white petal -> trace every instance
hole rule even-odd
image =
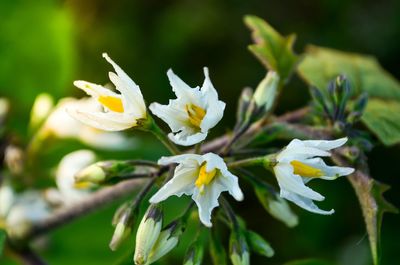
[[[124,108],[124,112],[131,113],[136,116],[145,118],[146,112],[146,108],[143,97],[138,86],[134,88],[128,86],[126,82],[113,72],[109,72],[109,77],[115,86],[117,90],[121,92],[122,96],[122,100]]]
[[[200,99],[201,95],[199,87],[192,88],[189,86],[182,80],[176,75],[174,73],[170,68],[167,72],[168,77],[173,90],[178,98],[181,98],[186,100],[198,106],[202,106]]]
[[[188,114],[186,113],[184,108],[178,108],[175,103],[176,100],[170,100],[170,101],[169,105],[162,105],[158,103],[152,103],[149,107],[152,113],[161,119],[168,124],[172,132],[178,132],[185,128],[188,124]]]
[[[212,226],[211,219],[211,214],[213,209],[219,205],[218,200],[221,192],[228,190],[223,186],[216,182],[211,185],[207,185],[204,189],[203,193],[200,193],[199,189],[195,188],[192,198],[195,202],[198,207],[199,211],[199,216],[200,220],[205,226],[210,227]]]
[[[201,88],[201,91],[203,95],[207,98],[207,102],[209,100],[218,100],[218,94],[211,81],[209,75],[209,71],[207,67],[205,67],[203,68],[205,79]]]
[[[192,168],[186,168],[180,167],[175,170],[173,178],[169,181],[154,194],[150,199],[150,203],[157,203],[163,201],[169,197],[175,195],[179,197],[183,195],[183,194],[190,195],[192,194],[194,189],[196,189],[194,183],[197,177],[197,170]]]
[[[70,115],[76,119],[87,125],[103,130],[110,131],[119,131],[127,129],[132,127],[136,125],[136,121],[132,117],[128,117],[122,114],[97,112],[92,113],[83,111],[73,108],[66,109]]]
[[[333,180],[339,177],[348,175],[354,172],[353,168],[346,167],[330,166],[326,165],[324,161],[320,158],[311,158],[313,159],[309,159],[302,161],[302,163],[321,170],[324,174],[323,176],[316,178],[307,178],[310,179],[318,179]]]
[[[244,197],[243,193],[241,190],[239,185],[237,176],[236,176],[232,174],[228,171],[222,172],[221,170],[221,176],[219,176],[216,180],[216,181],[221,183],[221,185],[225,186],[225,187],[231,196],[233,197],[238,201],[242,201]]]
[[[185,166],[192,165],[190,166],[200,165],[204,160],[201,155],[193,154],[181,154],[183,155],[179,155],[167,157],[163,157],[158,160],[158,164],[161,165],[168,165],[174,163],[181,163],[185,165]]]
[[[332,149],[337,148],[343,145],[347,142],[348,138],[347,137],[343,137],[345,138],[342,138],[334,140],[308,140],[302,141],[305,146],[316,148],[327,151]]]
[[[318,208],[319,207],[315,205],[312,200],[291,192],[285,190],[281,190],[281,197],[282,197],[290,201],[291,201],[300,207],[311,212],[324,215],[330,215],[334,213],[334,211],[332,208],[330,211],[326,211]]]
[[[311,189],[304,184],[302,179],[300,176],[293,174],[293,167],[288,164],[280,163],[274,167],[274,171],[280,188],[282,193],[282,190],[287,190],[294,193],[298,194],[311,199],[321,201],[325,198],[320,194]]]
[[[225,103],[221,101],[209,101],[208,104],[207,111],[206,109],[206,114],[203,119],[200,125],[202,131],[205,132],[212,128],[222,119],[225,107]]]
[[[198,143],[206,139],[208,132],[204,133],[203,132],[199,132],[194,134],[189,134],[184,130],[183,130],[180,132],[175,134],[171,133],[168,135],[169,139],[175,143],[176,144],[184,146],[190,146]]]
[[[81,80],[74,81],[74,85],[79,88],[86,92],[87,94],[96,99],[100,96],[110,96],[114,97],[119,96],[119,95],[106,88],[103,87],[103,86],[85,81]]]
[[[278,154],[277,158],[278,162],[284,162],[288,163],[293,160],[302,160],[317,156],[328,156],[332,155],[329,152],[315,148],[311,147],[297,146],[295,147],[294,148],[292,144],[291,148],[287,147]]]
[[[122,86],[118,88],[121,89],[121,93],[126,94],[127,97],[133,100],[135,99],[131,97],[138,97],[134,100],[137,100],[140,106],[145,108],[145,106],[143,98],[141,91],[139,87],[111,58],[105,53],[103,53],[103,57],[112,65],[119,78],[126,84],[126,86]]]

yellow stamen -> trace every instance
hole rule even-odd
[[[299,176],[312,178],[315,177],[320,177],[324,175],[324,172],[321,170],[305,164],[299,161],[295,160],[294,160],[289,163],[293,166],[294,172],[294,174],[301,175]]]
[[[203,190],[204,192],[204,186],[209,184],[214,178],[218,170],[214,169],[209,172],[206,171],[206,163],[204,163],[200,168],[198,177],[195,183],[195,184],[202,194]]]
[[[91,183],[89,182],[84,181],[82,182],[75,182],[74,184],[74,188],[79,189],[86,189],[90,187],[91,185]]]
[[[124,108],[122,102],[122,101],[120,98],[111,96],[99,96],[98,100],[99,102],[110,110],[112,111],[121,113],[124,112]]]
[[[196,105],[192,104],[187,104],[185,107],[189,118],[189,122],[194,126],[198,128],[200,128],[200,125],[206,113],[206,111],[202,108]]]

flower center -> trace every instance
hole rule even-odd
[[[206,184],[207,185],[214,179],[217,172],[217,171],[218,170],[214,169],[209,172],[206,171],[206,163],[204,163],[200,168],[198,177],[195,183],[195,184],[202,194],[204,192],[204,188]]]
[[[124,108],[122,102],[122,101],[120,98],[111,96],[99,96],[98,101],[103,105],[112,111],[120,113],[124,112]]]
[[[324,172],[321,170],[305,164],[299,161],[295,160],[294,160],[289,163],[293,166],[294,172],[294,173],[303,177],[311,177],[309,178],[316,177],[320,177],[324,175]]]
[[[192,104],[186,104],[185,107],[187,113],[189,118],[189,122],[194,126],[198,128],[200,128],[200,125],[206,113],[206,111],[202,108],[196,105]]]

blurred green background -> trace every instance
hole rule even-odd
[[[79,0],[59,1],[44,0],[38,1],[0,1],[0,96],[10,98],[12,103],[12,118],[8,123],[24,142],[30,107],[37,93],[47,92],[58,98],[66,96],[83,96],[72,84],[73,80],[82,79],[100,83],[108,83],[107,73],[111,68],[101,57],[101,52],[107,52],[139,85],[148,103],[155,101],[166,103],[172,94],[165,72],[171,68],[191,85],[200,85],[203,80],[202,66],[208,66],[214,84],[227,106],[224,119],[210,136],[224,133],[233,123],[237,97],[244,86],[255,86],[265,73],[264,69],[245,48],[251,41],[249,32],[241,21],[245,14],[255,14],[265,19],[283,34],[297,33],[296,50],[299,54],[308,43],[349,51],[375,55],[383,66],[399,80],[400,36],[400,1],[347,0],[217,1],[210,0],[166,1],[109,1]],[[268,260],[256,256],[252,257],[253,264],[281,264],[292,259],[313,257],[325,259],[333,264],[346,265],[360,265],[371,264],[366,233],[357,200],[348,182],[343,178],[334,182],[318,182],[318,189],[328,198],[322,207],[334,207],[337,213],[330,217],[315,215],[293,207],[300,217],[300,223],[295,229],[290,229],[268,216],[249,192],[244,204],[235,204],[239,213],[247,220],[249,227],[260,232],[270,241],[276,252],[275,257]],[[48,240],[42,254],[50,264],[113,264],[133,248],[132,243],[116,253],[110,251],[107,246],[112,233],[110,222],[116,204],[55,231]],[[400,205],[398,163],[400,152],[399,145],[391,148],[377,147],[370,154],[371,171],[375,178],[393,186],[385,196],[396,205]],[[382,233],[383,265],[399,264],[398,251],[400,233],[399,216],[387,215],[384,219]],[[295,76],[285,90],[278,109],[280,113],[304,105],[309,99],[306,85]],[[156,159],[165,150],[148,147],[157,145],[149,139],[130,154],[104,153],[105,158],[124,156]],[[181,247],[158,264],[177,264],[189,240],[183,240]],[[65,154],[65,150],[54,148],[56,159]],[[168,205],[182,205],[182,201],[172,199]],[[14,264],[11,260],[0,260],[0,264]]]

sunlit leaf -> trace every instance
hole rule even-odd
[[[380,233],[383,214],[385,212],[397,212],[396,208],[385,200],[382,195],[385,191],[389,189],[389,186],[378,182],[367,175],[357,170],[356,173],[350,176],[349,179],[352,185],[355,190],[361,206],[369,238],[371,251],[372,253],[374,264],[378,265],[380,261]]]
[[[367,106],[366,110],[362,116],[362,120],[369,129],[377,134],[377,135],[382,142],[387,145],[392,145],[400,142],[400,101],[386,100],[374,99],[370,99]]]
[[[287,81],[288,78],[293,71],[296,65],[299,61],[299,57],[293,52],[293,45],[295,41],[295,35],[293,34],[286,37],[283,36],[279,33],[264,20],[255,16],[245,16],[245,23],[252,31],[252,36],[255,43],[249,46],[250,51],[265,65],[267,69],[276,71],[280,76],[282,81]]]
[[[298,67],[298,72],[303,79],[309,84],[318,88],[324,93],[326,93],[328,82],[335,78],[338,74],[344,74],[349,80],[354,90],[353,95],[366,91],[371,99],[362,119],[362,120],[374,134],[378,137],[380,141],[386,145],[391,145],[400,142],[400,113],[400,83],[381,67],[374,57],[351,53],[347,53],[330,49],[313,46],[309,46],[306,50],[306,55],[304,59]]]

